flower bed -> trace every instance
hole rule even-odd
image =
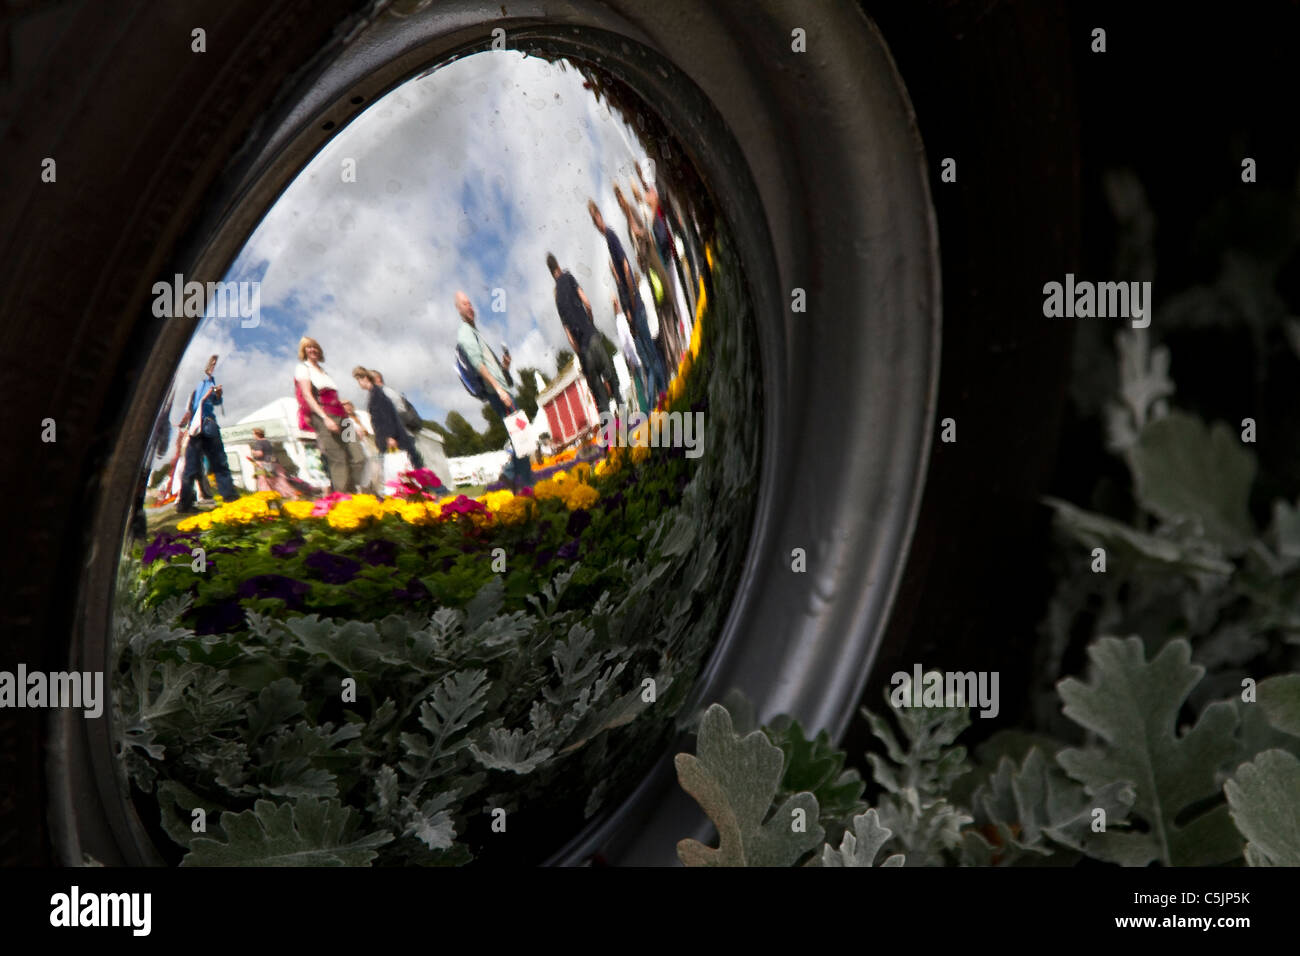
[[[645,558],[645,549],[635,534],[657,505],[676,498],[687,481],[687,461],[668,449],[654,468],[644,468],[649,449],[616,449],[595,468],[583,463],[557,473],[518,494],[502,488],[472,499],[463,495],[438,498],[332,494],[313,501],[287,501],[270,491],[259,492],[181,521],[175,534],[161,534],[142,552],[141,567],[148,606],[188,594],[191,603],[183,622],[200,634],[225,633],[248,625],[244,611],[320,613],[369,620],[398,608],[432,611],[441,606],[459,606],[492,577],[502,575],[506,594],[517,606],[537,585],[575,561],[602,568],[624,559]],[[203,546],[207,569],[196,575],[192,549]],[[594,586],[602,576],[593,570],[582,577]]]

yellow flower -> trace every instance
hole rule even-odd
[[[207,531],[210,527],[212,522],[210,513],[204,512],[186,518],[178,523],[177,528],[178,532],[188,532],[194,530]]]
[[[416,525],[426,525],[432,523],[437,516],[436,505],[427,504],[423,501],[402,502],[399,507],[400,516],[405,522]]]
[[[588,485],[574,482],[566,486],[564,501],[569,510],[588,509],[599,500],[599,494],[596,489]]]
[[[281,498],[281,495],[277,492],[273,490],[261,490],[254,493],[252,497],[267,501],[277,500]]]
[[[639,463],[647,459],[650,455],[650,449],[648,444],[635,446],[631,450],[631,460],[635,463]]]
[[[593,469],[589,463],[583,462],[575,465],[571,470],[572,477],[578,480],[586,480],[591,477]]]
[[[553,498],[564,500],[565,495],[565,486],[563,482],[558,482],[552,478],[537,483],[533,489],[535,498],[542,500]]]
[[[497,514],[498,518],[506,525],[516,525],[527,519],[529,512],[529,498],[521,496],[512,496],[510,500],[502,504]]]
[[[243,525],[273,517],[266,500],[255,495],[251,495],[222,505],[207,514],[208,524]]]
[[[372,495],[356,495],[350,499],[337,502],[326,517],[331,527],[342,530],[354,530],[373,518],[382,517],[383,511],[379,500]]]
[[[697,305],[696,319],[692,328],[689,353],[693,359],[697,358],[701,342],[703,319],[705,308],[704,285],[701,278],[700,287],[700,295]]]
[[[286,515],[291,518],[299,520],[309,518],[314,507],[314,502],[308,501],[283,501],[280,505],[281,513]]]
[[[606,457],[596,464],[594,473],[599,476],[607,474],[616,474],[621,470],[622,460],[626,455],[626,449],[615,445],[608,448]]]
[[[490,512],[495,513],[501,510],[504,505],[513,500],[515,496],[513,492],[507,489],[503,489],[495,491],[488,492],[476,499],[485,504],[488,508]]]

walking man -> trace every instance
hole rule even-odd
[[[578,359],[598,409],[606,410],[616,389],[617,377],[594,323],[591,305],[585,293],[569,271],[561,269],[553,254],[547,253],[546,264],[555,282],[555,299],[557,310],[572,350]]]
[[[213,469],[218,493],[226,502],[234,501],[238,496],[231,477],[226,454],[215,415],[215,406],[223,404],[222,387],[215,382],[214,372],[218,359],[216,354],[209,359],[202,379],[195,391],[191,412],[190,437],[186,452],[186,462],[177,510],[179,514],[194,513],[194,482],[198,479],[205,456]]]
[[[378,451],[381,456],[389,451],[401,450],[406,452],[414,468],[424,468],[424,462],[411,435],[401,420],[397,409],[377,373],[357,365],[352,373],[359,387],[368,393],[368,410]]]

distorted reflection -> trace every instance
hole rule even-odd
[[[219,285],[192,288],[180,275],[155,290],[179,314],[202,316],[156,424],[122,571],[117,616],[116,735],[141,819],[170,857],[192,863],[269,860],[274,803],[302,818],[338,820],[339,846],[303,846],[307,858],[408,865],[541,860],[637,780],[665,743],[724,619],[749,534],[758,450],[760,387],[744,282],[711,194],[654,107],[609,74],[590,64],[511,52],[474,53],[399,87],[363,112],[316,156],[267,213]],[[196,807],[212,822],[203,836],[189,826]]]

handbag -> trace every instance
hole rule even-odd
[[[383,456],[383,470],[385,483],[398,481],[401,473],[412,470],[413,467],[407,452],[403,450],[387,451]]]
[[[503,420],[513,449],[516,456],[523,458],[530,456],[535,449],[536,445],[535,439],[531,432],[529,420],[525,411],[517,408],[513,413],[507,413]]]

